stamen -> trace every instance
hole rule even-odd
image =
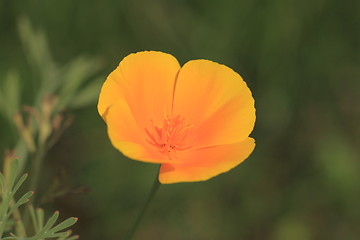
[[[170,118],[165,116],[162,127],[158,127],[154,125],[153,121],[151,121],[152,125],[151,130],[145,129],[145,131],[148,136],[147,142],[148,142],[153,146],[157,148],[162,153],[167,155],[171,160],[175,152],[189,149],[191,147],[188,141],[187,137],[194,126],[186,123],[185,119],[177,116]]]

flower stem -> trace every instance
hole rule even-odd
[[[133,238],[136,231],[142,219],[142,218],[146,211],[150,203],[154,196],[161,184],[158,179],[158,173],[157,173],[151,190],[143,207],[141,211],[131,229],[128,234],[126,239],[129,240],[130,240]]]
[[[34,155],[33,164],[33,171],[29,189],[32,191],[37,191],[38,184],[44,157],[45,157],[45,151],[44,146],[39,146],[35,156]],[[32,202],[34,203],[36,201],[35,196],[34,196],[31,201]]]
[[[29,190],[33,191],[37,191],[38,184],[42,166],[44,158],[46,153],[45,151],[45,147],[41,145],[39,145],[39,146],[32,160],[33,160],[32,171],[32,177],[30,183]],[[27,227],[28,229],[30,222],[30,215],[29,211],[24,211],[23,223],[26,229]],[[36,201],[36,195],[31,198],[30,203],[34,204],[38,203]]]

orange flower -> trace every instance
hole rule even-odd
[[[251,92],[238,73],[225,66],[208,60],[195,60],[187,62],[182,68],[173,56],[165,53],[152,51],[146,51],[128,55],[122,60],[117,68],[109,75],[102,88],[99,99],[98,108],[99,113],[107,124],[109,137],[114,147],[130,158],[141,161],[161,164],[159,179],[160,183],[203,181],[234,168],[248,157],[255,147],[255,140],[247,136],[252,132],[255,121],[255,114],[254,101]]]

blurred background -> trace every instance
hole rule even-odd
[[[158,166],[128,160],[112,147],[107,136],[106,127],[96,110],[97,98],[102,84],[106,77],[127,54],[143,50],[157,50],[173,54],[182,65],[189,60],[203,58],[225,64],[240,73],[252,91],[256,102],[257,120],[253,135],[258,145],[252,155],[241,165],[229,172],[205,182],[163,185],[155,197],[134,239],[194,239],[309,240],[316,239],[347,240],[360,239],[360,46],[360,1],[350,0],[345,2],[333,0],[295,1],[275,0],[271,1],[147,0],[120,1],[110,0],[26,0],[20,1],[0,0],[0,155],[13,148],[22,160],[23,169],[32,175],[32,160],[40,147],[31,150],[31,143],[22,140],[28,129],[38,139],[35,144],[48,144],[42,155],[43,159],[37,189],[37,204],[47,211],[60,210],[62,217],[78,216],[80,221],[72,229],[84,239],[121,239],[133,223],[152,185]],[[40,124],[28,123],[27,118],[33,118]],[[24,119],[13,122],[16,113]],[[44,118],[36,120],[39,111]],[[53,113],[46,115],[49,108]]]

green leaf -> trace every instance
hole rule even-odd
[[[68,65],[65,69],[64,80],[64,85],[62,89],[62,94],[68,94],[68,93],[76,91],[87,78],[91,76],[99,70],[99,61],[95,59],[90,58],[83,56],[79,56],[81,57],[76,58],[71,62]]]
[[[68,238],[67,237],[71,235],[72,231],[70,230],[68,230],[67,232],[66,230],[67,236],[61,237],[60,237],[56,240],[67,240]]]
[[[75,108],[79,108],[87,106],[96,102],[100,92],[100,90],[104,81],[103,82],[103,77],[96,79],[92,81],[77,93],[76,95],[70,103],[69,107],[75,109]]]
[[[20,101],[21,97],[20,90],[20,85],[19,76],[18,72],[14,71],[9,71],[3,83],[3,86],[0,86],[0,113],[2,113],[7,119],[10,123],[13,123],[13,117],[15,113],[19,110],[20,106]]]
[[[35,193],[32,191],[30,191],[26,193],[17,201],[16,205],[17,204],[19,204],[19,206],[29,201],[29,198]]]
[[[9,177],[8,188],[11,190],[12,189],[17,175],[18,165],[18,161],[17,159],[13,159],[11,163],[10,175]]]
[[[73,225],[77,222],[77,218],[73,217],[69,218],[52,228],[52,227],[58,218],[59,214],[58,210],[53,214],[47,222],[45,226],[42,228],[38,227],[40,226],[39,222],[43,222],[43,220],[39,220],[39,216],[35,216],[37,215],[41,215],[41,219],[43,215],[43,211],[41,208],[41,212],[39,209],[34,210],[34,209],[31,205],[30,208],[30,212],[32,216],[33,220],[33,222],[38,224],[34,224],[36,234],[32,237],[25,240],[41,240],[49,238],[60,238],[57,240],[65,240],[69,239],[67,237],[71,235],[72,231],[70,230],[63,232],[59,232]],[[77,239],[77,236],[76,236],[69,238],[72,239]]]
[[[54,64],[50,52],[47,39],[43,31],[38,30],[34,30],[31,25],[29,18],[25,17],[19,17],[18,20],[18,32],[26,54],[26,56],[31,64],[35,64],[37,70],[40,70],[49,72],[54,69]]]
[[[6,194],[6,188],[7,190],[5,178],[3,174],[1,172],[0,175],[0,181],[2,196],[5,196]]]
[[[25,55],[28,61],[31,65],[35,72],[41,76],[37,79],[41,80],[35,83],[39,86],[38,92],[35,103],[37,105],[39,105],[45,94],[53,94],[59,85],[59,79],[58,74],[57,67],[54,61],[53,61],[46,36],[43,31],[39,30],[35,30],[31,25],[30,20],[26,17],[19,17],[17,23],[17,27],[21,42],[24,49]]]
[[[57,210],[50,218],[45,225],[41,231],[41,233],[48,232],[50,228],[54,225],[59,216],[59,212]]]
[[[74,217],[70,217],[72,218],[69,218],[65,220],[50,230],[48,231],[55,233],[59,231],[63,230],[75,224],[78,220],[78,219]]]
[[[33,224],[35,232],[39,232],[42,226],[40,226],[37,218],[35,210],[32,204],[29,204],[29,211]]]
[[[44,226],[44,210],[41,208],[37,208],[36,211],[37,219],[39,227],[39,229],[43,228]]]
[[[11,209],[9,212],[9,215],[16,209],[20,207],[22,205],[28,202],[30,197],[35,193],[32,191],[28,191],[30,192],[25,193],[16,203]]]
[[[23,174],[22,176],[18,181],[15,186],[12,190],[13,193],[16,193],[20,187],[26,179],[28,176],[28,174]]]
[[[23,139],[19,139],[19,140],[16,145],[14,149],[14,152],[16,152],[16,156],[18,157],[19,167],[19,171],[22,172],[26,164],[27,160],[29,154],[28,149]]]
[[[56,233],[46,234],[43,236],[42,237],[48,238],[63,237],[67,237],[68,235],[68,233],[66,232],[59,232],[61,233]]]
[[[64,73],[62,77],[64,80],[62,88],[60,94],[61,106],[64,107],[71,103],[78,93],[80,88],[86,80],[90,78],[92,75],[98,71],[100,65],[98,60],[92,59],[84,57],[79,57],[74,60],[64,69]]]

